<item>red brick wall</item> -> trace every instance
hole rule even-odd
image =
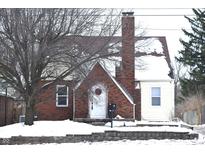
[[[13,119],[14,115],[13,111],[14,107],[14,100],[12,98],[3,96],[0,96],[0,126],[2,126],[14,123]],[[6,119],[5,117],[6,115]]]
[[[59,120],[72,119],[73,113],[73,83],[69,81],[61,81],[42,90],[37,99],[37,100],[39,103],[35,106],[37,118],[39,120]],[[56,85],[67,85],[69,88],[69,100],[68,107],[56,107]],[[43,82],[46,83],[46,82],[47,81]],[[47,82],[49,82],[48,80]]]
[[[137,120],[141,120],[141,90],[139,89],[135,89],[135,50],[134,29],[135,31],[134,23],[134,19],[133,15],[124,15],[122,18],[122,47],[121,54],[122,60],[121,65],[120,67],[116,67],[116,77],[117,81],[121,83],[128,91],[133,98],[136,105],[135,108],[135,116]]]
[[[134,84],[135,86],[134,79],[134,73],[135,69],[134,60],[135,54],[134,56],[135,47],[134,42],[135,44],[134,37],[134,33],[135,29],[134,24],[134,17],[131,15],[127,15],[129,16],[123,16],[122,19],[122,49],[120,54],[121,54],[122,59],[120,71],[118,68],[117,70],[117,74],[116,76],[118,81],[127,89],[131,96],[134,96]]]
[[[117,109],[116,114],[126,118],[133,118],[133,106],[122,93],[118,87],[116,86],[112,80],[107,74],[101,66],[101,65],[97,63],[94,67],[93,69],[86,78],[81,84],[75,92],[75,118],[87,118],[89,117],[88,100],[88,91],[91,87],[97,83],[102,83],[107,86],[108,90],[108,103],[116,103],[117,105]]]
[[[99,83],[103,83],[107,86],[108,90],[108,103],[117,103],[117,114],[118,114],[126,118],[133,118],[133,106],[122,93],[118,87],[117,87],[106,73],[99,64],[97,64],[83,82],[78,88],[75,92],[75,111],[73,111],[73,105],[72,100],[73,102],[71,87],[70,88],[69,106],[64,108],[60,108],[56,107],[55,89],[55,85],[50,87],[46,90],[40,94],[40,98],[39,103],[36,107],[37,115],[38,115],[38,119],[43,120],[58,120],[63,119],[72,118],[73,112],[75,112],[75,118],[89,118],[88,99],[88,91],[94,84]],[[116,75],[117,79],[130,94],[133,98],[136,105],[136,114],[138,120],[141,116],[140,91],[135,91],[135,85],[134,72],[135,68],[134,61],[134,29],[135,31],[134,22],[134,18],[132,15],[122,16],[122,52],[121,50],[122,61],[121,68],[117,70]]]

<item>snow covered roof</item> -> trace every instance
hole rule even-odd
[[[170,70],[168,66],[166,61],[165,56],[158,56],[160,57],[149,55],[145,55],[147,56],[136,57],[135,60],[135,79],[136,81],[155,80],[171,80],[170,76],[168,75],[170,72]],[[115,77],[116,65],[118,66],[120,62],[120,58],[118,62],[106,59],[103,59],[101,63],[104,68],[109,71],[112,76]]]
[[[171,79],[168,75],[170,71],[170,70],[168,66],[164,56],[157,57],[155,56],[147,55],[149,56],[144,56],[136,58],[135,57],[135,62],[137,65],[138,61],[143,64],[141,69],[139,65],[139,67],[136,67],[135,72],[135,79],[140,81],[141,80],[169,80]]]
[[[165,37],[144,37],[142,38],[138,38],[138,39],[135,43],[135,80],[141,81],[150,80],[171,80],[170,73],[172,70],[167,46]],[[120,65],[121,57],[112,57],[114,58],[110,58],[110,60],[106,59],[102,60],[104,64],[103,66],[111,72],[112,76],[115,76],[115,66],[119,66]],[[121,43],[118,43],[113,46],[114,50],[120,50],[121,48]]]
[[[135,79],[140,81],[145,80],[169,80],[171,79],[171,75],[173,72],[169,55],[169,53],[167,45],[166,38],[162,36],[148,36],[144,37],[135,37]],[[106,52],[112,50],[116,54],[108,59],[101,59],[102,65],[114,78],[115,76],[115,66],[120,66],[120,64],[121,58],[119,54],[122,46],[121,41],[122,38],[118,36],[110,37],[88,36],[80,36],[76,37],[69,36],[69,40],[74,38],[74,41],[78,43],[81,48],[86,48],[88,52],[96,51],[98,48],[103,50]],[[93,42],[95,42],[94,44],[93,46]]]
[[[145,36],[141,37],[135,37],[135,81],[146,81],[150,80],[154,81],[171,80],[173,77],[173,70],[170,59],[166,39],[164,36]],[[112,77],[115,77],[116,73],[116,66],[120,66],[121,59],[120,54],[122,43],[121,45],[122,37],[118,36],[109,37],[105,36],[69,36],[64,39],[62,43],[66,44],[70,44],[75,43],[80,49],[78,50],[83,50],[87,52],[95,52],[100,49],[105,54],[110,51],[114,52],[113,56],[105,59],[100,59],[102,67],[107,70]],[[73,79],[74,77],[71,75],[66,78]]]
[[[135,51],[138,52],[144,52],[150,54],[148,53],[152,53],[154,52],[158,54],[163,54],[163,48],[162,44],[158,38],[153,38],[155,37],[146,39],[146,41],[144,40],[138,40],[135,44]]]
[[[0,91],[0,96],[6,97],[14,99],[15,97],[12,96],[8,91],[7,95],[6,92],[2,91]]]

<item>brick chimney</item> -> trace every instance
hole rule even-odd
[[[134,42],[135,44],[134,38],[135,28],[134,23],[134,19],[133,12],[123,12],[122,23],[122,49],[120,54],[122,58],[121,66],[120,70],[119,75],[116,76],[118,81],[125,87],[132,97],[134,97],[135,82],[134,78],[135,70],[135,58],[134,53],[135,47]]]

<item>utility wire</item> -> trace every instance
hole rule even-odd
[[[196,16],[193,14],[135,14],[131,16],[160,16],[164,17],[175,16]],[[83,15],[76,15],[79,16],[119,16],[120,17],[124,15],[115,15],[117,14],[109,15],[105,14],[97,15],[85,15],[81,14]],[[67,15],[70,16],[76,16],[74,15]]]
[[[146,14],[137,14],[137,12],[132,15],[133,16],[197,16],[194,14],[178,14],[180,13],[176,14],[169,14],[171,13],[165,14],[153,14],[155,13],[151,14],[150,13],[148,14],[144,13]],[[109,14],[111,15],[107,14],[98,14],[94,15],[90,15],[93,16],[124,16],[121,14]],[[83,15],[77,15],[80,16],[87,16],[89,15],[85,15],[81,14]]]
[[[164,17],[175,16],[196,16],[193,14],[137,14],[132,16],[160,16]]]
[[[176,29],[172,28],[174,29],[170,28],[148,28],[144,27],[146,28],[137,28],[137,29],[150,30],[158,30],[162,31],[160,30],[169,31],[182,31],[182,29],[184,29],[184,28],[181,29]],[[189,30],[188,31],[193,29],[186,29],[186,27],[185,30]]]
[[[189,10],[194,8],[135,8],[135,10]],[[201,8],[196,8],[199,9],[203,9]]]

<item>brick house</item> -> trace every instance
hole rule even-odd
[[[2,92],[0,92],[0,126],[3,126],[19,122],[19,119],[20,115],[24,114],[23,108],[24,109],[23,105],[23,101],[22,100],[18,100],[15,98]]]
[[[0,126],[3,126],[14,123],[14,118],[15,114],[14,105],[15,105],[14,103],[14,99],[10,97],[7,96],[7,97],[3,95],[0,94]]]
[[[72,120],[87,119],[93,120],[102,119],[108,119],[108,104],[112,103],[116,104],[117,107],[115,115],[119,115],[124,118],[142,120],[170,120],[174,115],[174,87],[173,80],[171,76],[172,70],[167,46],[165,37],[135,37],[134,30],[135,32],[133,12],[124,12],[122,19],[122,37],[113,37],[113,41],[120,40],[119,46],[116,48],[120,48],[120,60],[118,64],[109,63],[100,61],[96,63],[92,66],[84,79],[77,83],[73,80],[66,81],[62,81],[51,86],[44,90],[39,96],[39,102],[36,106],[36,113],[39,120],[55,120],[74,119]],[[159,45],[154,47],[153,52],[150,52],[148,48],[143,48],[144,52],[136,46],[136,44],[145,40],[149,39]],[[147,64],[148,69],[142,70],[136,68],[136,64],[138,66],[139,58],[143,59]],[[97,40],[95,48],[99,47],[100,42],[106,41],[107,37],[101,37],[99,38],[93,37],[88,38]],[[81,46],[88,44],[84,42],[89,39],[85,37],[79,37],[83,40]],[[149,69],[149,66],[154,66],[153,69]],[[160,47],[159,52],[156,48]]]

